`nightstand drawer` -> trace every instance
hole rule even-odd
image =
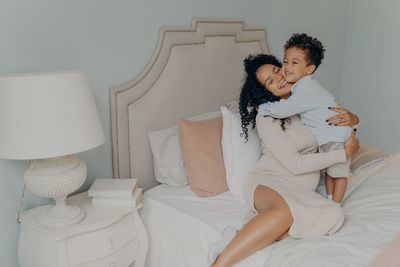
[[[129,265],[136,259],[139,246],[139,240],[137,239],[130,242],[121,248],[120,250],[113,254],[107,257],[96,260],[79,265],[75,266],[78,267],[126,267]]]
[[[138,236],[133,216],[131,213],[110,226],[85,234],[71,238],[67,242],[68,255],[70,266],[79,266],[88,262],[109,256],[119,250],[130,242],[138,238]]]

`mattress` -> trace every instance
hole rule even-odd
[[[300,267],[304,266],[326,267],[347,266],[351,267],[366,266],[375,258],[400,231],[400,155],[395,155],[364,170],[359,172],[352,178],[344,200],[342,204],[345,214],[345,224],[335,235],[311,239],[296,239],[289,237],[264,249],[235,265],[241,267],[250,266],[254,267],[261,266],[293,266]],[[147,267],[188,267],[201,267],[208,266],[207,255],[210,244],[218,240],[224,228],[229,225],[238,229],[253,216],[247,204],[240,201],[227,192],[211,198],[199,198],[186,187],[172,187],[164,185],[159,185],[145,193],[144,206],[141,215],[149,235],[149,250],[147,260]]]

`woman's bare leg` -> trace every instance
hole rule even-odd
[[[256,189],[254,195],[254,205],[259,214],[253,218],[239,231],[235,237],[218,257],[216,261],[212,266],[215,267],[227,267],[232,265],[249,256],[277,240],[287,232],[293,221],[292,215],[288,206],[282,197],[275,191],[267,187],[259,185]]]
[[[283,240],[285,238],[289,236],[289,230],[286,231],[286,232],[281,235],[281,236],[277,238],[277,241]]]

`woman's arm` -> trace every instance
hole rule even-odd
[[[298,175],[311,172],[318,171],[327,167],[341,162],[345,162],[347,158],[354,154],[358,149],[358,141],[355,137],[355,132],[351,137],[351,142],[346,142],[345,149],[341,149],[322,153],[318,153],[300,154],[290,138],[288,138],[281,128],[278,122],[274,122],[271,117],[257,117],[257,125],[259,136],[262,139],[264,144],[279,162],[287,169],[294,174]]]
[[[358,124],[359,124],[359,117],[348,110],[342,107],[330,107],[329,109],[332,111],[337,112],[338,114],[331,117],[326,121],[332,125],[339,126],[350,126],[352,127]]]

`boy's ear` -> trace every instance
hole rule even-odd
[[[314,73],[315,69],[316,71],[316,66],[312,64],[311,64],[309,65],[308,65],[306,69],[306,73],[309,75],[313,73]]]

